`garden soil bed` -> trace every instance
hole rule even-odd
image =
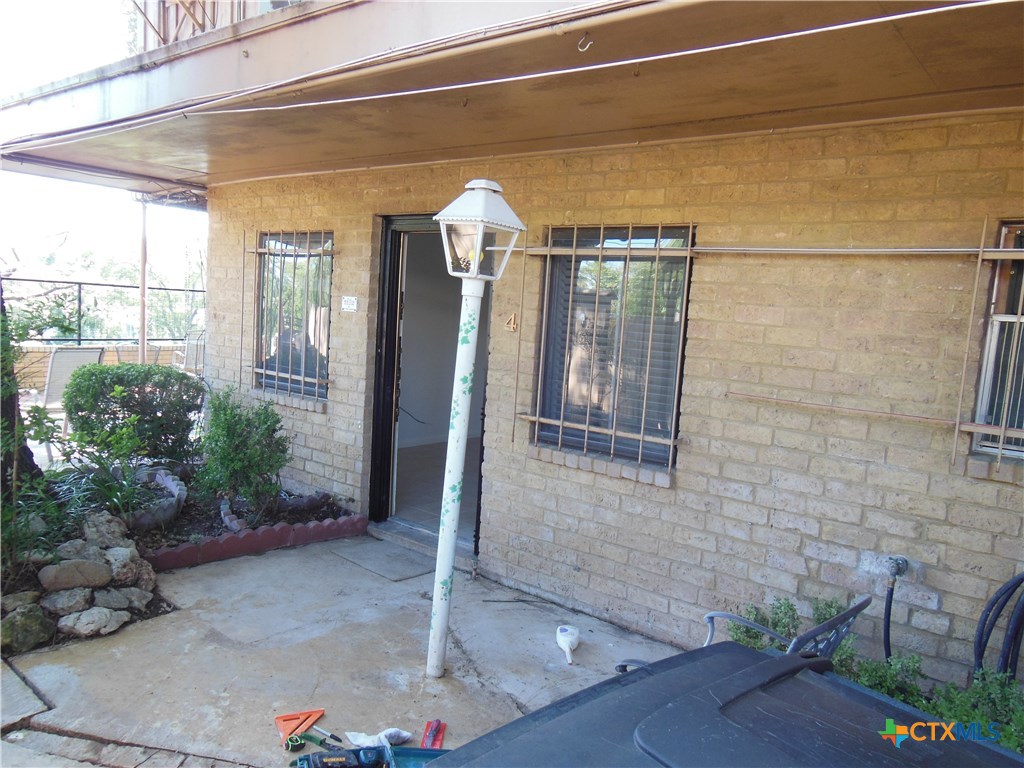
[[[175,569],[279,548],[365,534],[368,519],[343,509],[329,498],[319,504],[298,508],[290,507],[268,514],[268,524],[232,532],[226,525],[218,508],[188,499],[174,521],[165,527],[132,534],[140,553],[158,571]]]

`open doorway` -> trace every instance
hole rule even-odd
[[[429,216],[386,219],[381,274],[381,295],[378,336],[371,477],[371,518],[376,521],[388,520],[436,536],[439,525],[461,299],[461,282],[449,276],[444,268],[443,246],[438,226]],[[478,524],[484,401],[484,386],[479,386],[473,394],[458,534],[458,540],[475,548]],[[482,311],[474,380],[485,383],[487,372],[488,311]]]

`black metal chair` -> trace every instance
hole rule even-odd
[[[715,620],[721,619],[735,622],[763,633],[787,647],[786,654],[796,654],[830,659],[849,632],[857,616],[872,602],[872,597],[868,596],[827,621],[809,629],[792,639],[783,636],[764,626],[736,614],[718,611],[713,611],[705,614],[704,619],[709,628],[707,637],[704,643],[705,648],[713,642],[715,631]],[[623,673],[632,667],[641,667],[648,666],[649,662],[633,659],[626,659],[615,666],[616,672]]]
[[[736,614],[717,611],[707,613],[703,618],[709,628],[704,646],[710,645],[714,639],[716,619],[723,619],[737,623],[763,633],[786,646],[786,654],[812,655],[830,659],[849,632],[856,617],[872,602],[872,598],[868,596],[827,621],[809,629],[791,640],[757,623]]]

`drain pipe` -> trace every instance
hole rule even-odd
[[[883,624],[883,645],[885,657],[887,661],[891,658],[890,629],[892,605],[896,580],[900,576],[905,575],[909,567],[907,559],[901,556],[889,557],[889,577],[886,594]]]

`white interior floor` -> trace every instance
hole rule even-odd
[[[447,443],[435,443],[399,449],[397,460],[397,478],[393,518],[424,529],[436,534],[439,528],[441,500],[447,447]],[[463,499],[459,519],[458,540],[473,543],[479,492],[479,473],[481,450],[481,441],[478,437],[467,440],[466,463],[463,485]]]

